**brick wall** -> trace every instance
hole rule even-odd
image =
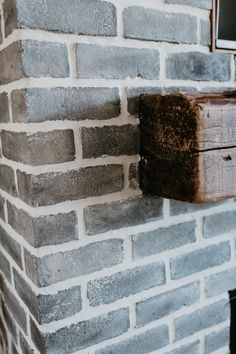
[[[228,353],[229,333],[229,310],[228,291],[236,288],[235,236],[236,224],[236,204],[233,199],[216,204],[196,206],[185,203],[142,196],[138,186],[137,164],[139,160],[138,97],[143,92],[212,91],[235,87],[234,57],[229,54],[209,54],[211,0],[15,0],[1,1],[0,90],[1,153],[0,178],[0,336],[0,352],[12,354],[46,353],[55,354],[77,353],[84,354],[191,354]]]

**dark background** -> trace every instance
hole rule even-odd
[[[219,22],[218,39],[225,40],[229,40],[236,41],[236,0],[218,0],[219,2],[220,13],[219,14]]]

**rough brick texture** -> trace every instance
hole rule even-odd
[[[129,329],[129,312],[127,308],[125,308],[97,317],[93,318],[87,321],[82,322],[60,330],[54,334],[50,334],[46,335],[46,347],[55,352],[63,350],[65,353],[75,351],[89,346],[105,340],[111,338],[115,337],[125,332]],[[66,341],[63,339],[69,335],[71,339],[70,341]]]
[[[107,304],[136,293],[156,286],[163,285],[165,282],[165,269],[164,264],[154,264],[142,267],[138,267],[132,270],[128,270],[105,278],[98,279],[88,284],[88,298],[92,306],[96,306],[100,304]]]
[[[193,16],[181,14],[167,13],[141,7],[130,7],[124,10],[124,33],[126,38],[142,39],[144,40],[163,41],[177,43],[197,43],[197,19]]]
[[[212,1],[210,0],[165,0],[166,3],[171,4],[179,4],[189,6],[197,7],[202,8],[208,10],[212,9]]]
[[[105,47],[94,45],[89,45],[79,44],[77,47],[77,65],[79,78],[96,78],[117,79],[136,78],[138,77],[151,80],[159,78],[160,65],[159,56],[159,51],[151,49],[121,48],[117,46]]]
[[[108,231],[112,229],[118,229],[124,227],[136,225],[147,222],[157,220],[162,217],[162,208],[163,202],[161,198],[145,198],[139,198],[127,200],[125,201],[115,202],[103,205],[102,204],[98,205],[91,206],[85,209],[85,224],[87,233],[91,235]],[[145,213],[142,212],[145,208]]]
[[[68,317],[72,316],[78,312],[80,312],[82,306],[81,301],[81,293],[80,286],[60,291],[58,293],[49,295],[43,295],[41,294],[37,295],[32,291],[30,287],[14,269],[14,281],[16,290],[20,297],[27,306],[32,314],[39,323],[47,323],[58,320]]]
[[[212,0],[118,1],[114,0],[2,0],[0,8],[0,213],[0,354],[147,354],[151,353],[174,354],[227,354],[230,330],[229,291],[235,290],[236,264],[235,252],[236,248],[236,200],[225,200],[215,204],[195,205],[141,194],[139,183],[140,140],[139,127],[139,103],[141,94],[185,92],[217,92],[234,88],[235,62],[231,53],[211,53],[211,16]]]
[[[83,168],[77,171],[71,171],[63,173],[49,173],[38,175],[32,175],[23,173],[18,170],[18,186],[20,199],[33,206],[42,206],[54,204],[69,200],[79,199],[117,192],[123,189],[123,169],[122,165],[105,165],[103,166],[99,166]]]
[[[139,152],[140,141],[139,136],[139,130],[137,126],[133,125],[126,125],[122,126],[110,126],[99,128],[83,128],[82,131],[81,136],[83,148],[83,158],[93,158],[105,156],[134,155],[138,154]]]
[[[167,353],[169,354],[190,354],[188,353],[195,354],[199,354],[200,352],[200,341],[195,341],[197,342],[194,342],[189,345],[184,345],[179,348],[176,349],[170,352]]]
[[[196,241],[195,232],[195,222],[190,222],[167,227],[169,228],[161,228],[157,230],[146,233],[142,233],[137,235],[133,237],[133,259],[138,259],[150,256],[164,251],[169,250],[180,247],[189,243],[192,243]]]
[[[3,284],[3,288],[4,298],[5,302],[8,307],[10,311],[13,315],[15,320],[22,330],[26,333],[27,329],[26,328],[26,315],[24,310],[19,302],[16,298],[11,292],[5,283],[4,281]]]
[[[226,271],[215,274],[212,275],[206,278],[205,283],[205,290],[207,297],[211,297],[228,291],[230,290],[234,290],[235,286],[235,283],[236,269],[234,268],[227,270]]]
[[[29,41],[27,40],[20,43],[21,48],[22,68],[23,72],[25,76],[40,77],[52,77],[56,78],[69,76],[69,68],[67,48],[64,44],[48,43],[47,42]],[[57,66],[52,65],[53,60],[57,60]]]
[[[3,190],[14,196],[16,196],[16,187],[14,175],[14,170],[13,172],[12,168],[6,165],[1,165],[0,163],[0,171],[1,189]]]
[[[26,41],[18,41],[10,45],[0,52],[0,66],[1,70],[0,79],[0,84],[6,84],[25,77],[39,77],[43,76],[50,77],[69,77],[69,70],[68,55],[66,46],[62,44],[58,44],[28,40]],[[58,66],[51,65],[53,60],[57,60]]]
[[[222,300],[222,301],[215,303],[189,314],[176,319],[175,324],[176,335],[176,339],[181,339],[185,337],[195,333],[208,327],[213,326],[219,323],[223,322],[229,318],[230,314],[228,301]]]
[[[213,333],[206,336],[205,341],[206,354],[209,354],[223,347],[227,347],[230,339],[229,336],[229,328],[227,327],[222,330],[214,332]]]
[[[23,70],[22,72],[22,67],[20,49],[20,43],[18,42],[14,42],[14,43],[5,48],[1,51],[0,52],[0,85],[6,84],[12,81],[18,80],[24,77]]]
[[[7,204],[8,216],[8,222],[17,233],[23,237],[31,245],[35,247],[39,247],[54,244],[62,244],[79,238],[77,225],[78,221],[75,212],[71,212],[66,214],[49,215],[38,217],[33,217],[26,213],[24,210],[16,208],[15,206],[8,202]]]
[[[229,55],[215,53],[210,55],[198,52],[188,52],[186,53],[177,53],[169,55],[167,62],[166,72],[167,78],[175,80],[182,80],[205,81],[226,81],[230,80],[230,71],[231,73],[230,65],[231,59]],[[182,70],[178,70],[181,66]]]
[[[118,91],[116,88],[58,88],[47,89],[49,88],[34,88],[23,90],[16,90],[11,93],[12,103],[13,122],[39,122],[55,120],[71,120],[73,121],[91,119],[100,120],[113,118],[118,116],[120,112],[120,99]]]
[[[0,93],[0,105],[1,109],[0,116],[0,121],[1,123],[5,123],[9,122],[10,119],[9,114],[9,108],[8,95],[6,93],[2,93],[1,95]]]
[[[235,230],[236,224],[236,217],[235,219],[236,214],[234,210],[229,212],[219,213],[204,218],[203,226],[204,236],[206,238],[210,238],[215,236],[219,236],[223,234],[232,232]]]
[[[116,7],[107,1],[92,0],[94,1],[81,0],[77,2],[70,0],[65,3],[63,0],[45,0],[37,0],[33,2],[29,0],[5,0],[4,5],[5,25],[6,35],[10,34],[15,28],[35,28],[45,30],[71,33],[95,35],[108,36],[112,36],[116,35]],[[81,20],[77,21],[79,17]]]
[[[15,262],[22,268],[22,264],[21,249],[20,244],[16,241],[0,226],[0,242],[1,246],[5,249],[14,261]]]
[[[194,251],[172,259],[170,263],[171,269],[171,273],[172,279],[179,279],[188,276],[192,274],[221,264],[230,260],[230,248],[228,242],[223,242],[218,245],[206,246],[205,248]]]
[[[102,269],[107,267],[111,267],[122,262],[123,258],[123,243],[121,239],[114,239],[110,240],[95,243],[73,250],[49,255],[42,258],[36,258],[26,251],[25,253],[26,273],[35,284],[39,286],[46,286],[70,278],[88,274]]]
[[[7,278],[8,281],[11,281],[11,270],[9,261],[8,261],[4,255],[0,252],[0,264],[1,270],[6,278]]]
[[[185,306],[189,306],[200,300],[200,285],[198,282],[161,294],[157,296],[141,302],[137,303],[136,306],[137,323],[139,326],[143,326],[151,322],[167,316],[172,313],[180,309]]]
[[[210,21],[201,20],[201,32],[200,43],[203,45],[207,46],[211,45],[211,25]]]
[[[169,340],[167,339],[169,338],[168,327],[166,326],[162,326],[145,332],[120,343],[115,345],[109,346],[106,348],[96,351],[95,354],[108,354],[112,353],[121,354],[145,354],[161,348],[168,344]]]
[[[61,130],[44,133],[36,133],[32,134],[28,133],[18,133],[6,131],[3,130],[1,134],[3,156],[11,160],[30,165],[40,165],[61,163],[74,160],[75,156],[75,148],[73,138],[73,130]]]

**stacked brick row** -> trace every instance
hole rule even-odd
[[[184,203],[142,196],[138,186],[139,133],[138,124],[138,98],[141,93],[206,90],[234,87],[234,64],[232,55],[217,53],[209,54],[211,0],[141,0],[137,1],[115,0],[108,1],[92,0],[6,0],[1,3],[0,90],[1,155],[0,162],[0,285],[1,299],[0,322],[0,351],[11,354],[20,353],[142,354],[146,353],[191,354],[227,353],[229,338],[229,310],[228,291],[235,288],[236,267],[235,256],[236,204],[231,200],[213,205],[194,206]]]

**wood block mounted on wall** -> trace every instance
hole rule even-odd
[[[236,197],[236,92],[226,92],[222,94],[175,94],[163,95],[159,94],[149,95],[141,95],[140,100],[141,153],[140,172],[141,188],[145,194],[154,195],[196,203],[203,203],[212,202],[227,198]]]

